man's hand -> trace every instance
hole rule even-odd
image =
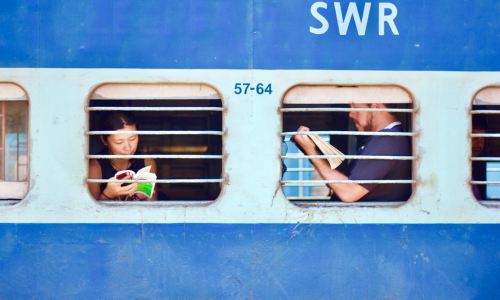
[[[301,134],[297,134],[293,136],[292,140],[305,154],[309,155],[313,155],[315,151],[316,146],[313,141],[312,141],[308,135]],[[309,127],[301,126],[297,129],[297,132],[306,132],[310,131]]]

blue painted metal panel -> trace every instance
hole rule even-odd
[[[251,1],[208,1],[200,0],[178,1],[134,1],[102,1],[98,0],[80,1],[46,0],[36,1],[3,1],[0,13],[0,65],[6,67],[55,67],[132,68],[246,68],[249,64],[251,45],[249,21],[244,18],[251,18]]]
[[[446,0],[435,1],[419,0],[411,1],[391,0],[399,11],[395,22],[400,35],[393,35],[387,27],[385,36],[378,36],[378,6],[381,1],[370,1],[372,5],[365,36],[358,36],[353,23],[344,37],[339,34],[332,1],[326,1],[328,9],[319,11],[329,21],[330,29],[323,35],[314,35],[309,32],[309,26],[318,26],[318,21],[311,15],[310,8],[315,0],[296,1],[282,0],[216,0],[212,1],[198,0],[153,0],[143,1],[133,0],[115,1],[11,0],[2,2],[0,13],[0,67],[132,68],[309,69],[413,70],[488,71],[500,71],[500,56],[498,44],[500,37],[500,2],[493,0],[482,1],[466,0],[462,1]],[[347,10],[348,0],[341,0],[343,14]],[[360,12],[366,1],[356,0]]]
[[[329,21],[330,29],[323,35],[314,35],[309,32],[309,26],[319,27],[319,22],[309,14],[309,9],[314,0],[304,1],[273,1],[257,0],[260,9],[256,15],[256,26],[255,59],[257,68],[276,69],[284,68],[305,69],[378,70],[447,70],[454,71],[477,70],[500,71],[500,51],[498,45],[500,38],[500,1],[476,1],[472,0],[456,1],[449,0],[429,1],[424,0],[410,1],[403,0],[381,1],[340,1],[345,15],[348,2],[356,2],[359,11],[363,11],[364,2],[372,3],[365,36],[359,36],[354,25],[350,25],[346,36],[339,35],[333,1],[326,1],[328,8],[319,12]],[[393,35],[386,25],[384,36],[378,36],[378,5],[382,2],[391,2],[397,7],[398,13],[395,22],[400,35]]]
[[[273,299],[410,299],[471,299],[478,298],[499,299],[497,279],[500,274],[499,225],[300,225],[272,224],[264,225],[178,224],[1,224],[0,232],[0,299],[34,298],[46,299],[89,298],[190,299],[236,299],[240,298]]]

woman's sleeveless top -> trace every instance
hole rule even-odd
[[[109,159],[99,159],[97,160],[101,168],[102,175],[102,179],[108,179],[114,176],[118,171],[113,168],[111,164]],[[131,164],[128,170],[131,170],[137,173],[139,170],[145,167],[145,163],[144,159],[131,159]],[[101,183],[100,186],[100,191],[102,192],[105,188],[107,183]]]

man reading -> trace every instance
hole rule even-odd
[[[411,160],[363,159],[352,160],[349,165],[347,174],[331,169],[325,159],[312,157],[311,161],[314,167],[325,180],[411,180]],[[395,183],[383,184],[366,183],[361,184],[355,183],[327,183],[332,192],[332,200],[338,199],[344,202],[367,201],[405,201],[411,196],[411,184],[399,184]],[[411,156],[411,142],[408,136],[370,136],[358,151],[357,155],[384,156]],[[388,111],[381,110],[379,111],[351,111],[349,115],[358,131],[391,132],[402,132],[402,126],[394,114]],[[292,139],[307,156],[321,154],[308,136],[303,134],[298,134]],[[351,104],[351,108],[388,108],[384,103],[373,103],[371,104]],[[310,129],[300,125],[298,132],[306,132]]]

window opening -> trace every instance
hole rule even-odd
[[[498,118],[500,111],[500,87],[489,87],[480,91],[473,100],[471,113],[472,117],[471,131],[471,187],[472,193],[477,200],[500,200],[500,118]]]
[[[0,199],[2,203],[15,202],[21,200],[28,193],[28,175],[29,171],[28,142],[28,98],[26,93],[23,89],[16,85],[11,83],[0,83],[0,185]]]
[[[145,166],[148,160],[154,160],[156,164],[156,179],[148,182],[155,182],[157,199],[165,201],[211,201],[216,199],[221,191],[221,185],[224,181],[222,176],[223,148],[223,110],[221,97],[215,89],[203,84],[107,84],[100,87],[92,94],[89,107],[89,160],[107,160],[111,163],[116,159],[128,159],[132,161],[143,161]],[[109,116],[111,112],[134,113],[137,130],[125,132],[131,134],[136,134],[139,140],[136,151],[132,153],[110,154],[109,148],[103,142],[103,135],[116,134],[116,131],[102,131],[98,122]],[[90,178],[89,183],[107,184],[111,182],[134,183],[133,179],[127,181],[103,178]],[[136,197],[120,197],[112,200],[141,200]],[[102,190],[107,186],[101,184]],[[107,200],[105,196],[99,200]]]
[[[415,135],[412,131],[413,106],[411,97],[404,89],[394,86],[340,86],[318,85],[300,85],[289,90],[284,97],[281,110],[283,123],[282,142],[282,160],[283,174],[281,182],[285,196],[291,201],[299,205],[319,204],[337,204],[341,202],[396,202],[407,201],[413,189],[412,163],[415,159],[412,148],[412,139]],[[344,154],[323,154],[317,146],[309,155],[292,140],[299,135],[308,136],[314,133]],[[399,122],[394,129],[374,130],[368,126],[364,129],[358,128],[352,119],[353,114],[361,114],[363,118],[372,118],[375,113],[377,119],[383,113],[383,121],[394,119]],[[318,172],[319,167],[311,161],[320,159],[326,163],[327,158],[341,158],[345,159],[335,170],[347,176],[343,178],[332,177],[330,172]],[[331,184],[340,185],[357,184],[369,191],[357,199],[352,198],[341,191],[337,194]],[[309,131],[305,132],[297,129],[301,126],[309,127]],[[405,147],[400,151],[392,151],[391,147]],[[360,147],[371,145],[365,150],[360,150]],[[406,170],[404,172],[394,171],[398,168]],[[376,169],[385,170],[378,173]],[[394,197],[391,193],[399,195]]]

